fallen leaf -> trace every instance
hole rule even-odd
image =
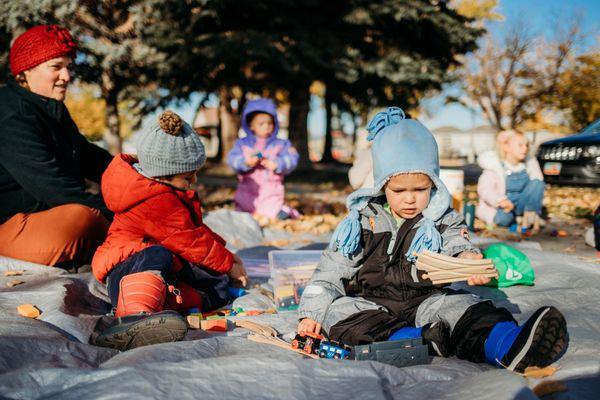
[[[35,306],[31,304],[22,304],[17,307],[17,309],[18,313],[22,316],[30,318],[37,318],[41,313],[41,311]]]
[[[8,270],[10,271],[5,271],[4,274],[6,276],[18,276],[22,275],[24,271],[20,270]]]
[[[548,381],[543,381],[536,385],[533,389],[534,394],[539,397],[546,396],[553,393],[564,392],[568,391],[567,387],[562,381],[546,380]]]
[[[12,280],[6,283],[7,287],[12,287],[25,283],[24,281],[18,280]]]
[[[533,366],[535,367],[528,367],[524,370],[523,375],[524,376],[530,378],[542,378],[554,375],[555,373],[558,369],[557,367],[549,366],[542,368],[537,367]]]
[[[567,253],[569,254],[574,253],[577,251],[576,247],[573,245],[567,247],[563,249],[562,248],[562,252]]]

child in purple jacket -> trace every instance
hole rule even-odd
[[[247,136],[237,140],[232,150],[228,155],[228,164],[238,175],[239,184],[234,199],[237,210],[251,213],[255,216],[284,219],[299,217],[298,211],[284,204],[284,177],[296,168],[299,156],[297,152],[292,146],[289,140],[277,138],[279,128],[275,104],[269,99],[263,98],[247,102],[242,115],[242,127]]]

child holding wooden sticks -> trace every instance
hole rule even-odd
[[[356,190],[347,200],[350,212],[334,233],[330,247],[325,251],[309,285],[305,289],[300,303],[298,332],[320,332],[321,326],[331,339],[352,345],[369,342],[422,336],[434,354],[457,357],[477,362],[485,361],[519,371],[533,365],[543,367],[555,361],[567,346],[566,322],[562,314],[554,307],[541,307],[520,327],[507,309],[495,307],[492,302],[464,292],[458,292],[434,283],[424,276],[427,272],[417,269],[415,255],[427,251],[462,258],[482,258],[479,250],[471,243],[462,217],[450,207],[450,195],[440,179],[437,146],[432,134],[418,121],[405,119],[401,109],[392,107],[372,118],[368,127],[374,163],[374,188]],[[467,279],[470,286],[488,283],[489,278],[475,275]]]

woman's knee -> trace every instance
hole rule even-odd
[[[67,204],[69,205],[60,206],[61,224],[65,229],[65,240],[70,240],[87,239],[94,242],[103,241],[106,236],[110,223],[98,210],[79,204]]]

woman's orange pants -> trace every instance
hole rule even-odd
[[[31,262],[53,266],[64,263],[75,263],[75,267],[90,262],[95,250],[105,239],[110,223],[99,211],[80,204],[68,204],[33,213],[19,213],[0,225],[0,255]]]

